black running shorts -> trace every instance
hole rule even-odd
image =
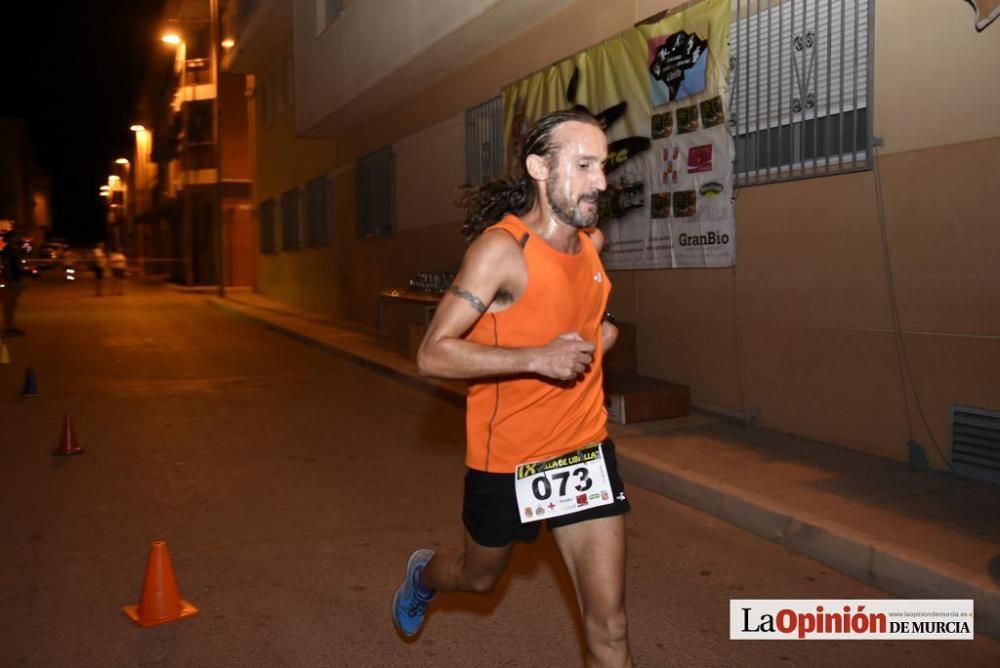
[[[514,541],[531,542],[537,537],[542,521],[521,523],[516,498],[513,473],[491,473],[468,468],[465,480],[463,511],[463,524],[475,542],[485,547],[505,547]],[[630,505],[624,493],[624,486],[618,471],[614,443],[609,438],[601,444],[615,501],[611,503],[546,521],[551,529],[593,519],[620,515],[630,511]]]

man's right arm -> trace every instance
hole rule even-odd
[[[571,380],[584,371],[592,360],[594,346],[576,333],[565,333],[542,347],[508,348],[485,345],[465,340],[461,337],[483,316],[501,288],[510,284],[518,271],[523,271],[522,250],[507,233],[484,233],[472,244],[466,254],[461,268],[450,289],[443,297],[416,356],[421,375],[444,378],[465,379],[532,373],[559,380]]]

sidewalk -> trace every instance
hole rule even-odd
[[[687,418],[609,427],[626,481],[685,503],[903,598],[974,598],[977,630],[1000,639],[1000,487],[938,472],[915,472],[899,463],[781,433],[743,425],[727,418],[696,412]],[[413,362],[394,351],[380,348],[373,336],[335,325],[321,316],[281,304],[246,291],[229,291],[227,299],[209,298],[208,303],[259,322],[277,331],[454,402],[464,402],[464,384],[420,378]]]

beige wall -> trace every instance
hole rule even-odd
[[[397,229],[406,231],[449,223],[458,224],[458,213],[452,203],[450,195],[465,178],[464,151],[456,151],[455,148],[464,146],[464,114],[457,114],[447,119],[396,143],[394,147],[395,153],[397,180],[396,202],[397,206]]]
[[[1000,163],[1000,88],[985,70],[1000,61],[1000,27],[976,33],[966,3],[929,0],[879,0],[876,4],[874,131],[885,140],[879,171],[885,206],[885,229],[906,353],[902,373],[893,326],[874,171],[742,189],[737,200],[737,265],[735,269],[615,272],[612,306],[620,318],[638,323],[639,361],[642,373],[689,384],[696,404],[757,413],[765,426],[901,460],[912,432],[940,468],[930,436],[948,453],[948,411],[953,402],[1000,410],[1000,267],[994,258],[1000,245],[1000,203],[984,194],[996,192]],[[454,187],[463,180],[463,110],[497,94],[502,86],[603,39],[676,2],[580,0],[566,10],[381,115],[372,116],[334,144],[318,140],[293,140],[294,123],[289,113],[258,133],[260,164],[260,200],[327,170],[334,173],[334,244],[329,250],[263,255],[258,275],[263,293],[372,328],[377,290],[403,283],[417,271],[453,269],[462,253],[457,214],[448,206]],[[355,240],[354,167],[355,158],[390,143],[396,150],[398,231],[392,240]],[[398,341],[418,313],[394,310],[389,316],[389,331]],[[929,36],[950,48],[927,47]]]
[[[1000,62],[1000,31],[996,24],[978,34],[974,28],[974,11],[967,2],[931,0],[878,0],[875,4],[876,35],[875,54],[875,133],[884,139],[883,153],[918,149],[1000,136],[1000,77],[996,68]]]
[[[898,459],[906,458],[908,408],[917,440],[932,449],[909,386],[910,375],[935,440],[946,453],[949,446],[947,419],[952,402],[1000,409],[1000,271],[993,260],[1000,242],[1000,203],[982,196],[1000,169],[1000,138],[885,156],[880,163],[890,255],[906,351],[909,402],[904,407],[881,240],[873,171],[744,189],[737,200],[737,265],[734,269],[616,272],[612,306],[623,318],[639,322],[639,365],[644,373],[691,385],[695,403],[758,413],[765,426]]]

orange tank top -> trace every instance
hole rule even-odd
[[[602,375],[601,326],[611,286],[594,245],[584,232],[579,232],[580,250],[576,255],[559,252],[527,228],[520,219],[510,214],[485,232],[504,231],[523,243],[523,254],[527,268],[527,283],[523,294],[505,310],[485,313],[464,338],[485,345],[512,348],[544,346],[562,333],[576,332],[595,345],[594,360],[588,372],[569,384],[532,375],[470,381],[467,402],[467,467],[481,471],[511,473],[519,463],[545,459],[607,438]]]

